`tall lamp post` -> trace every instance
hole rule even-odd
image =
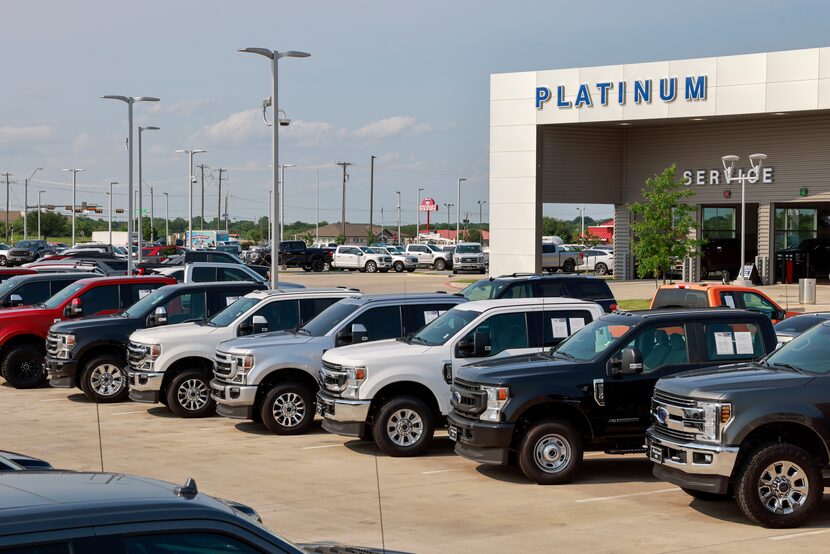
[[[198,153],[203,153],[207,150],[199,149],[192,149],[188,150],[176,150],[175,153],[184,153],[188,154],[189,163],[188,178],[189,193],[188,194],[188,234],[187,247],[192,249],[192,239],[193,229],[192,225],[193,217],[193,185],[195,178],[193,174],[193,156]]]
[[[77,208],[76,197],[76,177],[77,173],[85,170],[78,168],[66,168],[62,171],[72,172],[72,205],[71,228],[71,246],[75,246],[76,226],[76,212]],[[127,273],[131,275],[131,272]]]
[[[418,188],[416,211],[417,220],[416,225],[416,232],[415,243],[419,243],[420,229],[420,213],[421,197],[421,193],[426,189],[422,188]]]
[[[482,224],[483,226],[482,217],[482,209],[483,205],[487,203],[487,201],[478,200],[477,203],[479,207],[479,220],[480,232],[482,229]]]
[[[456,204],[450,203],[444,203],[444,205],[447,209],[448,217],[447,227],[448,233],[449,236],[450,222],[450,209]],[[436,224],[436,230],[437,228],[437,222]]]
[[[38,238],[42,240],[41,229],[41,219],[42,203],[41,196],[45,191],[38,191]]]
[[[165,244],[168,244],[169,238],[169,193],[165,192],[162,194],[165,196],[166,200],[165,233]]]
[[[149,101],[156,102],[160,99],[153,97],[131,97],[115,95],[106,95],[101,98],[117,100],[124,102],[128,105],[128,209],[128,237],[127,246],[128,250],[127,263],[127,275],[133,275],[133,258],[130,254],[132,245],[133,229],[132,217],[133,209],[133,106],[135,102]],[[73,186],[73,244],[74,242],[74,188]]]
[[[257,54],[271,59],[272,81],[272,96],[271,100],[275,116],[278,116],[279,105],[278,96],[278,59],[285,57],[301,58],[310,57],[309,53],[297,51],[291,51],[281,52],[274,50],[262,48],[242,48],[240,52]],[[278,177],[279,163],[279,124],[272,124],[272,183],[275,198],[272,204],[272,226],[276,231],[279,219]],[[272,243],[271,270],[271,289],[277,289],[279,282],[278,272],[279,266],[279,245]]]
[[[757,153],[749,156],[751,168],[744,175],[741,171],[736,177],[734,174],[736,163],[740,158],[735,155],[726,155],[721,158],[724,169],[725,180],[727,185],[734,181],[740,182],[741,186],[741,247],[740,272],[746,262],[745,245],[745,225],[746,221],[745,190],[745,186],[747,182],[753,183],[757,182],[760,177],[762,167],[764,162],[767,158],[767,154]],[[746,280],[740,274],[735,283],[742,284],[746,284]]]
[[[142,263],[143,224],[143,216],[142,207],[143,191],[142,186],[143,182],[142,171],[142,132],[150,130],[160,130],[160,127],[152,126],[143,127],[139,126],[138,129],[138,223],[138,242],[137,263]],[[152,233],[152,220],[151,222],[151,235]]]
[[[110,189],[109,194],[109,222],[108,226],[109,234],[109,244],[112,245],[112,234],[113,212],[113,185],[117,184],[119,183],[114,181],[109,184]]]
[[[396,200],[397,222],[397,241],[399,246],[403,245],[401,234],[401,191],[395,191],[397,197]]]
[[[43,168],[36,168],[31,174],[24,182],[24,241],[28,238],[27,226],[28,212],[28,185],[36,173],[43,170]]]
[[[457,245],[460,241],[460,207],[461,203],[460,200],[461,186],[461,182],[468,180],[465,178],[457,178],[457,190],[456,213],[456,237],[455,242]]]
[[[284,240],[284,231],[285,209],[285,168],[290,167],[295,167],[295,164],[282,163],[280,166],[280,192],[279,196],[280,200],[280,230],[278,242]]]

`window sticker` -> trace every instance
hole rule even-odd
[[[425,311],[424,312],[424,316],[425,324],[427,324],[434,320],[439,316],[439,312],[435,310],[427,310]]]
[[[138,299],[142,299],[152,292],[152,290],[148,289],[139,289],[138,292]]]
[[[585,318],[569,318],[570,332],[572,334],[583,328],[585,325]]]
[[[735,353],[733,345],[733,332],[716,332],[715,334],[716,351],[717,355],[734,355]]]
[[[241,297],[237,296],[229,296],[227,297],[226,298],[226,306],[229,306]]]
[[[568,337],[567,319],[563,318],[551,318],[551,321],[553,338],[564,338]]]
[[[736,354],[753,354],[754,350],[751,332],[735,332],[734,334]]]
[[[736,308],[734,298],[731,294],[729,295],[724,295],[724,300],[727,306],[731,308]]]

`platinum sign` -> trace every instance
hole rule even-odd
[[[591,84],[585,83],[579,85],[574,101],[568,100],[568,92],[563,84],[555,87],[555,104],[557,108],[565,109],[572,108],[590,108],[596,105],[607,106],[611,101],[623,106],[627,99],[627,91],[632,90],[634,104],[650,104],[654,100],[670,103],[681,97],[687,101],[706,101],[708,81],[707,75],[686,76],[682,82],[676,77],[664,77],[657,81],[650,79],[636,80],[630,83],[625,81],[608,81]],[[550,88],[538,85],[535,96],[535,107],[540,110],[554,97]]]

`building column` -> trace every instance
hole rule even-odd
[[[628,280],[635,278],[634,273],[634,265],[632,248],[633,244],[631,226],[633,215],[629,207],[623,204],[618,204],[614,206],[614,233],[613,237],[614,257],[614,273],[615,279]]]
[[[774,212],[774,205],[770,203],[759,203],[758,208],[758,256],[767,256],[767,271],[760,275],[764,284],[773,284],[775,281],[775,267],[773,231],[773,224],[772,220]],[[760,273],[762,268],[758,268]]]

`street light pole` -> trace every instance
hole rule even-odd
[[[477,202],[479,206],[479,221],[480,231],[483,230],[482,227],[483,223],[482,218],[482,206],[488,202],[486,201],[478,200]]]
[[[420,214],[421,196],[421,192],[425,190],[424,188],[418,188],[418,192],[416,210],[417,221],[416,226],[416,232],[415,243],[419,243],[420,229]]]
[[[401,191],[396,191],[397,198],[396,199],[397,224],[397,237],[398,245],[402,245],[401,232]]]
[[[154,240],[154,235],[153,231],[154,227],[154,200],[153,187],[150,187],[150,194],[151,192],[150,198],[151,202],[150,213],[150,239],[152,243]]]
[[[43,170],[43,168],[36,168],[31,174],[24,182],[24,241],[28,238],[27,226],[28,212],[28,186],[29,182],[34,176],[38,171]]]
[[[194,154],[203,153],[207,150],[199,149],[190,149],[188,150],[176,150],[175,153],[187,153],[189,161],[188,186],[189,184],[188,205],[188,228],[187,247],[193,249],[193,229],[192,225],[193,217],[193,184],[195,177],[193,174],[193,158]]]
[[[280,224],[279,243],[284,239],[285,204],[285,167],[295,167],[295,164],[282,163],[280,167]]]
[[[457,183],[457,191],[456,214],[456,235],[455,242],[457,245],[460,241],[460,207],[461,203],[460,200],[461,186],[461,182],[468,180],[465,178],[458,178]]]
[[[373,219],[373,200],[374,178],[374,163],[377,156],[371,155],[370,158],[370,184],[369,207],[369,233],[373,235],[374,234]]]
[[[104,99],[111,99],[125,102],[128,106],[128,213],[128,242],[127,246],[128,250],[127,261],[127,275],[133,275],[133,260],[131,255],[131,251],[133,231],[132,214],[133,206],[133,106],[135,102],[148,101],[156,102],[160,99],[153,97],[130,97],[114,95],[108,95],[101,97]],[[74,200],[74,186],[73,189],[73,244],[74,242],[74,219],[75,211]]]
[[[165,225],[165,242],[169,247],[169,193],[163,193],[166,198],[166,215],[165,220],[166,218]]]
[[[319,242],[319,168],[315,170],[316,195],[315,206],[316,213],[315,224],[315,242]]]
[[[113,185],[119,182],[110,182],[109,201],[109,223],[108,227],[109,233],[109,242],[111,246],[113,244],[112,239],[112,233],[113,211]]]
[[[62,171],[72,172],[72,206],[71,229],[71,246],[75,246],[76,228],[76,211],[77,207],[76,198],[76,177],[77,173],[85,170],[78,168],[67,168]]]
[[[759,179],[764,161],[768,158],[766,154],[756,153],[749,156],[751,168],[746,174],[733,175],[736,163],[740,158],[734,155],[727,155],[722,157],[722,162],[724,169],[724,173],[726,184],[730,184],[734,180],[741,182],[741,257],[739,274],[746,262],[745,239],[746,208],[745,201],[745,188],[746,182],[755,183]],[[740,273],[735,282],[739,284],[748,284]]]
[[[143,127],[139,126],[138,129],[138,220],[138,240],[137,263],[142,263],[143,224],[143,213],[142,208],[143,197],[142,156],[142,132],[149,130],[158,130],[161,128],[153,126]]]
[[[456,204],[450,203],[444,203],[444,206],[447,208],[448,212],[448,219],[447,226],[448,234],[449,236],[450,222],[450,208],[454,206]],[[437,222],[436,224],[436,229],[437,227]]]
[[[42,205],[41,196],[45,191],[38,191],[38,238],[42,240],[41,227],[41,217]]]

